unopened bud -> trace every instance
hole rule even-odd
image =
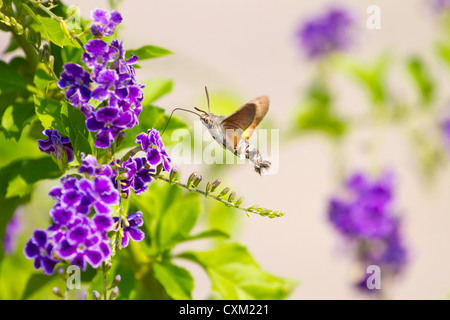
[[[194,180],[192,184],[193,187],[196,188],[202,180],[202,176],[200,175],[198,176],[194,179]]]
[[[228,187],[224,189],[223,189],[219,195],[217,196],[220,197],[221,197],[227,194],[230,190]]]
[[[92,293],[94,300],[100,300],[101,298],[101,296],[95,289]]]
[[[110,294],[110,295],[109,299],[111,300],[115,299],[118,293],[119,289],[117,286],[113,288]]]
[[[220,184],[221,182],[221,181],[217,179],[218,180],[215,180],[212,184],[211,192],[214,192]]]
[[[63,296],[61,292],[58,287],[54,287],[52,290],[53,294],[55,294],[57,296],[62,298]]]

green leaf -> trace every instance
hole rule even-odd
[[[178,195],[179,188],[175,186],[170,186],[171,189],[175,187],[175,197],[173,197],[171,202],[164,208],[160,215],[160,217],[156,231],[156,239],[159,251],[161,252],[173,248],[176,244],[189,238],[189,234],[195,224],[200,213],[200,201],[198,195],[190,193],[185,195]]]
[[[447,65],[448,66],[450,66],[450,44],[442,43],[438,43],[436,46],[436,50],[437,54]]]
[[[9,182],[6,193],[5,198],[11,198],[16,196],[21,197],[25,196],[27,194],[31,191],[32,187],[32,185],[27,184],[27,183],[23,178],[22,176],[18,175]]]
[[[59,22],[49,17],[44,17],[36,15],[35,16],[34,22],[33,26],[36,32],[40,32],[43,39],[47,39],[56,45],[60,47],[71,46],[77,46],[77,44],[71,41],[64,32]]]
[[[264,272],[254,260],[245,247],[237,243],[223,244],[210,251],[196,252],[191,251],[180,254],[180,257],[188,259],[198,263],[203,267],[210,277],[212,285],[212,290],[218,299],[233,300],[266,300],[285,299],[293,289],[293,282],[278,278],[268,273]]]
[[[153,265],[153,272],[155,277],[162,285],[170,297],[177,300],[183,300],[192,299],[192,292],[194,288],[194,280],[191,274],[187,270],[183,268],[173,264],[170,261],[164,260],[160,262],[155,261]]]
[[[169,79],[153,79],[142,82],[146,87],[143,89],[144,99],[142,103],[144,105],[148,105],[150,104],[162,96],[167,94],[171,92],[173,87],[173,81]]]
[[[281,279],[263,271],[257,263],[253,259],[245,247],[236,243],[230,243],[228,244],[223,244],[210,251],[198,252],[185,252],[178,256],[194,261],[201,265],[205,270],[209,276],[212,284],[212,290],[216,299],[237,300],[249,300],[260,299],[265,300],[284,299],[289,295],[293,288],[293,282]]]
[[[200,233],[193,235],[190,236],[185,239],[185,241],[195,240],[207,238],[219,238],[226,239],[230,238],[230,234],[218,229],[213,229],[205,231],[204,231]]]
[[[0,196],[6,196],[8,193],[7,189],[13,190],[17,188],[13,184],[23,184],[22,180],[28,185],[32,185],[38,181],[45,179],[53,179],[58,178],[61,174],[57,166],[50,157],[42,157],[44,158],[32,159],[22,159],[11,163],[1,168],[0,169],[0,181],[2,181],[0,188]],[[21,178],[17,180],[19,176]]]
[[[21,300],[25,300],[29,298],[35,293],[37,292],[44,287],[54,279],[52,276],[50,276],[40,273],[36,274],[32,274],[29,279],[26,285],[25,289],[21,298]]]
[[[54,79],[49,75],[48,74],[45,68],[42,64],[39,64],[38,68],[34,77],[34,83],[36,87],[40,90],[44,92],[46,92],[48,86]]]
[[[62,136],[67,136],[67,132],[65,126],[61,117],[62,113],[62,108],[63,104],[59,101],[47,98],[44,98],[35,96],[34,99],[35,105],[35,109],[36,113],[44,128],[50,128],[58,130]]]
[[[414,83],[415,84],[421,98],[422,106],[429,106],[433,98],[434,94],[434,85],[430,75],[427,70],[422,60],[418,57],[414,57],[409,59],[407,64],[408,70]]]
[[[31,122],[35,117],[35,113],[34,104],[29,102],[19,103],[17,102],[10,106],[5,109],[2,117],[1,122],[0,130],[4,132],[6,138],[14,138],[17,142],[21,136],[23,130],[25,126]]]
[[[303,133],[310,131],[320,131],[336,137],[340,136],[345,133],[346,123],[344,119],[340,119],[337,115],[335,115],[332,109],[332,102],[333,100],[326,86],[319,82],[315,82],[308,92],[305,100],[299,108],[296,117],[296,127]]]
[[[341,68],[351,76],[366,89],[374,106],[379,107],[385,102],[387,101],[389,93],[386,86],[386,74],[390,61],[388,55],[382,55],[373,63],[364,63],[349,59],[340,59],[338,62],[338,67]]]
[[[155,46],[151,45],[146,45],[137,49],[131,49],[127,50],[126,55],[127,59],[128,58],[133,54],[137,56],[138,56],[140,61],[164,56],[174,53],[170,51],[170,50]]]
[[[17,70],[11,67],[11,66],[0,60],[0,94],[4,94],[13,92],[22,91],[26,91],[27,87],[27,81],[21,77]]]
[[[156,256],[164,252],[173,248],[176,244],[189,238],[190,233],[196,222],[200,212],[200,200],[197,193],[187,193],[183,194],[180,188],[174,185],[165,184],[161,184],[155,181],[151,183],[147,191],[139,196],[131,195],[130,199],[132,202],[132,206],[137,208],[143,212],[145,222],[144,227],[151,240],[151,250],[150,254]]]
[[[62,121],[64,125],[66,131],[74,149],[74,154],[80,164],[81,162],[81,153],[89,154],[93,152],[89,141],[89,132],[86,127],[85,123],[86,117],[80,109],[76,108],[65,103],[62,108],[61,115]]]
[[[54,179],[60,176],[61,173],[57,165],[49,157],[34,159],[21,159],[10,163],[0,168],[0,227],[0,239],[3,239],[6,227],[14,212],[18,206],[29,201],[31,188],[37,181],[45,179]],[[3,256],[3,246],[0,246],[0,262]],[[23,191],[19,188],[23,186]]]

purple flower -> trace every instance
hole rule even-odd
[[[53,251],[53,245],[48,236],[45,230],[34,230],[33,236],[26,244],[24,249],[24,253],[26,257],[30,259],[34,259],[34,267],[37,271],[37,269],[41,268],[45,274],[51,275],[58,261],[52,257]]]
[[[346,196],[334,197],[329,201],[328,214],[329,221],[348,242],[355,245],[357,251],[356,256],[361,266],[377,265],[383,268],[387,272],[393,275],[402,271],[407,264],[407,251],[400,233],[400,220],[395,216],[393,211],[394,191],[393,174],[388,172],[373,180],[361,173],[354,174],[345,182]],[[367,289],[365,278],[357,283],[357,288]]]
[[[106,67],[107,63],[113,61],[115,56],[117,55],[117,52],[107,44],[107,43],[100,39],[92,39],[87,42],[84,47],[86,51],[83,53],[82,60],[89,68],[95,71],[99,71]],[[96,75],[94,75],[93,79],[96,80]]]
[[[87,72],[80,66],[74,63],[68,63],[63,66],[64,70],[61,74],[61,78],[56,84],[62,89],[68,88],[65,93],[66,97],[70,102],[73,106],[77,107],[81,106],[89,101],[91,96],[90,85],[91,83],[90,74]]]
[[[120,226],[123,230],[123,236],[121,240],[121,247],[124,248],[128,246],[129,242],[129,238],[135,241],[140,241],[144,239],[145,233],[138,228],[143,225],[142,212],[138,211],[139,212],[129,214],[126,219],[127,219],[129,225],[124,227],[124,223],[123,219],[120,223]],[[115,224],[119,221],[119,217],[114,217]],[[115,229],[119,228],[119,224]]]
[[[53,224],[48,227],[47,231],[51,233],[53,241],[58,245],[62,240],[66,238],[67,232],[80,225],[85,225],[89,223],[89,217],[79,215],[74,212],[72,208],[63,208],[56,205],[50,211],[50,215],[53,220]]]
[[[86,120],[86,125],[88,130],[93,132],[100,131],[96,136],[96,140],[94,144],[97,147],[107,149],[116,138],[117,134],[122,130],[126,128],[130,128],[130,125],[133,121],[133,117],[132,113],[128,111],[124,112],[117,108],[113,107],[103,107],[95,112],[91,117]]]
[[[450,0],[431,0],[430,2],[431,6],[435,11],[439,13],[445,10],[446,10],[450,9]]]
[[[310,58],[321,58],[333,52],[342,50],[348,47],[350,40],[350,33],[353,22],[348,12],[342,9],[333,9],[323,15],[314,18],[306,22],[300,29],[297,34],[300,44]]]
[[[121,75],[121,80],[126,82],[126,84],[136,84],[135,77],[135,70],[133,66],[138,61],[138,57],[132,54],[130,58],[126,60],[125,57],[125,51],[123,47],[123,42],[119,42],[118,40],[113,40],[111,43],[111,47],[117,51],[117,58],[111,66],[111,70],[112,69],[116,70],[119,75]]]
[[[82,163],[79,168],[78,171],[80,173],[85,173],[89,175],[89,176],[93,176],[97,173],[99,172],[99,167],[97,163],[97,159],[95,157],[91,155],[87,155],[87,156],[83,153],[81,153]]]
[[[158,131],[154,129],[149,129],[147,134],[141,133],[136,136],[136,143],[140,144],[143,151],[147,153],[147,161],[150,165],[155,166],[162,164],[164,170],[168,172],[170,171],[170,163],[171,161],[166,152],[165,147]]]
[[[40,151],[54,156],[58,163],[65,164],[74,160],[74,151],[70,141],[68,137],[62,137],[57,130],[47,129],[42,133],[48,137],[46,140],[37,140],[39,149]]]
[[[119,80],[119,76],[114,70],[104,69],[98,73],[98,75],[95,82],[99,85],[92,91],[92,98],[99,101],[103,101],[108,100],[108,105],[110,106],[117,107],[118,103],[118,100],[124,99],[128,93],[126,88],[120,85]]]
[[[150,173],[156,171],[153,169],[145,168],[146,160],[145,158],[134,158],[136,159],[130,158],[124,162],[122,166],[127,170],[127,176],[126,180],[120,180],[123,184],[121,189],[125,192],[128,198],[130,188],[134,190],[135,194],[139,195],[147,190],[148,184],[152,181]]]
[[[91,12],[91,17],[94,23],[91,27],[91,33],[95,36],[109,36],[113,35],[118,24],[120,24],[122,20],[122,16],[114,10],[109,13],[106,10],[96,9]]]
[[[111,252],[107,245],[98,234],[94,232],[86,225],[80,225],[69,231],[66,238],[59,244],[58,252],[61,258],[65,259],[69,259],[69,264],[74,264],[80,266],[83,271],[85,271],[88,262],[93,268],[99,267],[102,262],[109,257]]]
[[[373,239],[383,237],[392,227],[392,221],[391,202],[393,198],[392,183],[392,174],[385,174],[379,181],[371,182],[361,174],[358,173],[351,176],[346,185],[350,195],[345,201],[337,198],[331,198],[329,205],[329,219],[340,232],[345,236],[358,237]]]
[[[12,254],[16,248],[16,239],[18,235],[22,229],[22,219],[21,217],[22,207],[18,207],[15,211],[11,219],[7,224],[3,240],[3,246],[5,254],[8,255]]]
[[[78,187],[81,192],[81,195],[77,211],[82,214],[88,214],[93,206],[95,211],[100,214],[108,214],[112,212],[110,206],[115,205],[119,203],[119,195],[110,179],[104,176],[95,176],[92,182],[87,179],[80,179],[77,184]]]

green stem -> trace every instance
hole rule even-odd
[[[125,154],[121,159],[120,164],[121,164],[125,161],[129,159],[129,157],[133,157],[134,155],[140,151],[142,151],[142,147],[140,146],[136,146]]]
[[[187,185],[175,180],[171,180],[163,176],[156,174],[150,174],[155,179],[167,182],[167,183],[174,184],[183,188],[191,192],[196,192],[204,196],[204,197],[218,201],[228,206],[234,207],[247,213],[252,213],[257,214],[262,216],[266,216],[271,218],[276,217],[280,217],[284,215],[284,213],[279,211],[274,211],[267,209],[262,208],[253,206],[251,207],[243,207],[235,205],[235,203],[225,200],[217,196],[210,193],[206,193],[206,192],[196,188],[191,187]]]
[[[65,20],[55,14],[48,8],[41,3],[40,0],[29,0],[32,5],[39,8],[49,15],[52,18],[58,22],[63,30],[64,33],[68,36],[71,41],[75,40],[84,51],[84,45],[81,40],[77,37],[75,33],[70,30],[67,26]]]
[[[106,270],[106,265],[104,261],[102,265],[103,277],[104,294],[104,300],[107,300],[107,287]]]

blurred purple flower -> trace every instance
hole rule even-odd
[[[8,223],[6,227],[4,236],[3,241],[3,246],[5,254],[9,255],[13,254],[16,249],[16,240],[18,235],[22,229],[22,207],[19,206],[15,211],[12,217]]]
[[[353,24],[353,20],[348,11],[343,9],[331,9],[331,10],[322,15],[313,18],[307,21],[302,25],[297,34],[302,49],[306,51],[307,55],[311,58],[322,58],[333,52],[343,50],[349,46],[351,39],[351,28]]]
[[[431,6],[435,11],[439,13],[439,12],[450,9],[450,0],[431,0],[430,2]]]
[[[445,119],[444,120],[441,125],[442,135],[444,142],[446,146],[450,146],[450,117]]]
[[[346,240],[354,244],[357,251],[356,255],[361,265],[377,265],[385,271],[394,274],[400,273],[407,264],[407,251],[400,232],[400,221],[394,214],[393,208],[394,194],[394,178],[392,172],[386,172],[376,180],[372,180],[367,176],[361,173],[355,173],[346,181],[345,186],[347,193],[346,197],[332,197],[329,202],[328,215],[329,221]],[[357,287],[368,290],[363,279],[358,282]]]
[[[123,230],[124,233],[121,242],[121,247],[124,248],[128,246],[130,237],[134,241],[141,241],[145,238],[145,233],[138,228],[143,225],[142,212],[138,211],[139,212],[129,214],[126,219],[129,225],[125,226],[123,219],[120,223],[120,226]],[[114,217],[115,224],[119,221],[119,217]],[[118,225],[116,229],[120,227]]]
[[[109,36],[113,35],[118,24],[122,23],[122,17],[119,13],[114,10],[109,13],[107,11],[100,9],[96,9],[91,12],[91,17],[93,21],[93,25],[91,27],[91,34],[95,36]]]
[[[56,158],[58,162],[61,162],[65,163],[70,162],[74,160],[74,151],[72,145],[68,137],[62,137],[57,130],[47,129],[42,133],[48,137],[46,140],[37,140],[39,149],[42,152],[52,155]]]

